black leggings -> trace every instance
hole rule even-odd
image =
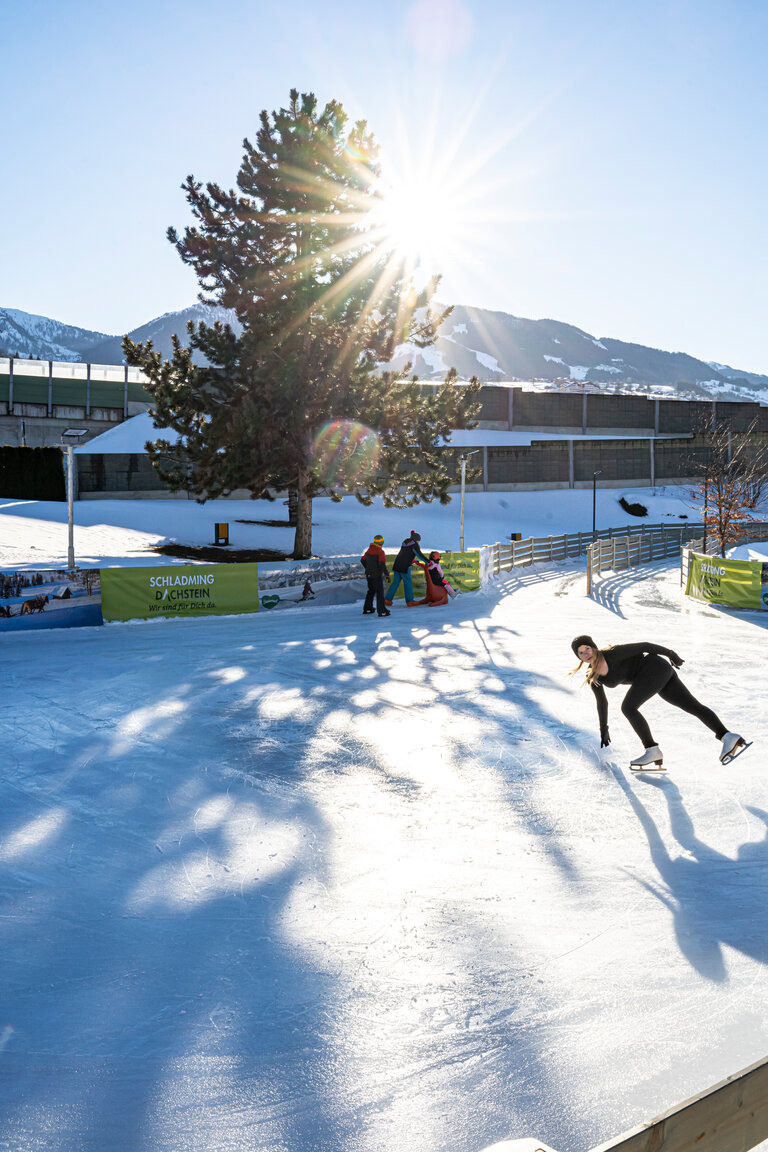
[[[727,730],[714,712],[700,703],[683,684],[676,672],[666,660],[654,653],[644,657],[639,670],[622,702],[621,710],[647,749],[655,743],[648,724],[639,711],[639,707],[657,693],[665,701],[696,717],[712,731],[718,739],[722,739]]]

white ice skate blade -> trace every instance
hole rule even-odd
[[[635,773],[644,772],[666,772],[667,770],[663,763],[664,762],[650,762],[649,764],[641,765],[630,764],[630,770]]]
[[[720,758],[721,764],[726,765],[730,764],[735,759],[748,749],[755,742],[740,742],[732,752]]]

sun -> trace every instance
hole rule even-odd
[[[374,214],[374,223],[380,244],[388,249],[415,275],[422,274],[427,277],[438,273],[453,261],[462,244],[462,231],[465,221],[465,209],[460,192],[449,180],[437,173],[424,172],[396,174],[378,188],[379,203]]]

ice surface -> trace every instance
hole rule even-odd
[[[605,575],[590,599],[577,564],[521,570],[442,609],[396,607],[387,621],[361,616],[359,605],[324,608],[281,616],[179,620],[0,637],[4,690],[0,722],[0,858],[2,862],[3,1004],[0,1026],[0,1146],[32,1152],[381,1152],[475,1152],[505,1137],[533,1135],[562,1152],[579,1152],[655,1115],[765,1055],[768,1044],[768,984],[765,893],[768,876],[768,794],[763,753],[765,614],[732,612],[684,599],[674,563]],[[670,770],[665,778],[632,778],[626,766],[638,747],[619,710],[620,690],[609,692],[613,746],[600,753],[593,696],[571,677],[570,637],[585,631],[603,643],[652,638],[679,651],[686,685],[756,744],[727,770],[717,763],[718,744],[704,727],[656,699],[645,706]],[[44,506],[6,503],[0,511],[2,553],[51,558],[67,530]],[[339,536],[367,541],[381,511],[347,503],[317,509],[319,540],[335,548]],[[110,557],[142,536],[136,524],[127,535],[115,519],[123,502],[78,504],[90,521],[89,551]],[[168,532],[167,511],[142,504],[147,537]],[[428,522],[437,509],[417,508],[388,533]],[[536,513],[558,512],[564,492]],[[193,521],[174,520],[179,537]]]

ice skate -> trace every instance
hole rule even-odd
[[[379,618],[380,617],[388,617],[392,614],[389,612],[390,611],[385,609],[384,611],[378,613]]]
[[[738,734],[727,731],[722,741],[722,747],[720,755],[720,762],[726,766],[750,747],[752,742],[746,742],[742,736]]]
[[[655,745],[644,750],[642,754],[630,763],[630,769],[633,771],[666,771],[663,766],[663,758],[662,753],[659,747]]]

